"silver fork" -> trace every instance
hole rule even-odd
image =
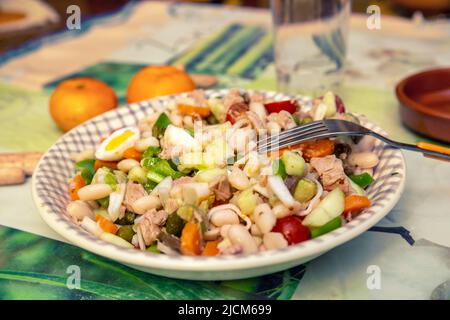
[[[370,135],[381,140],[387,144],[397,148],[413,151],[420,152],[429,157],[435,158],[439,160],[450,160],[450,148],[445,147],[425,142],[419,142],[415,145],[397,142],[355,123],[349,121],[332,119],[317,121],[304,125],[295,127],[291,129],[284,131],[280,134],[268,137],[259,141],[257,149],[259,153],[265,153],[288,147],[294,145],[310,140],[346,135],[353,136],[359,136]]]

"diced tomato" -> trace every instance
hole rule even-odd
[[[202,254],[204,256],[215,256],[219,254],[219,251],[218,247],[219,241],[217,240],[213,241],[210,241],[206,242],[205,247]]]
[[[345,196],[345,201],[344,214],[349,213],[354,213],[371,206],[371,202],[370,201],[366,196],[356,195],[350,195],[346,197]]]
[[[226,120],[233,124],[234,124],[239,117],[246,112],[249,111],[249,106],[246,104],[242,102],[238,103],[236,103],[230,106],[227,112],[226,116]]]
[[[76,201],[74,200],[79,200],[78,194],[78,190],[85,186],[86,184],[85,180],[82,178],[80,174],[78,174],[70,181],[69,186],[69,192],[71,200]]]
[[[179,104],[178,103],[177,108],[180,112],[180,113],[190,115],[197,114],[203,118],[209,116],[211,112],[211,110],[210,109],[206,107],[196,106],[184,104]]]
[[[118,230],[118,227],[112,222],[106,218],[102,216],[97,214],[95,218],[99,226],[103,231],[108,232],[114,234],[116,234]]]
[[[180,247],[181,253],[184,255],[200,255],[202,251],[201,250],[201,236],[199,228],[197,224],[188,221],[184,227],[180,239],[181,242]]]
[[[274,232],[278,232],[282,234],[289,244],[289,245],[299,243],[310,239],[310,232],[308,228],[302,224],[300,218],[293,216],[289,216],[277,220],[276,224],[272,230]]]
[[[115,161],[105,161],[97,159],[96,158],[94,165],[94,169],[96,172],[99,168],[103,167],[107,167],[115,170],[116,168],[117,170],[117,162]]]
[[[264,104],[265,107],[269,114],[270,113],[277,113],[284,110],[292,114],[297,111],[297,103],[294,101],[290,100],[286,100],[284,101],[278,101]]]
[[[142,157],[142,153],[138,151],[138,150],[133,147],[126,149],[123,154],[124,158],[129,159],[133,159],[137,161],[140,161]]]
[[[345,113],[346,109],[345,110],[345,106],[342,100],[339,96],[335,94],[335,98],[336,110],[338,113]]]

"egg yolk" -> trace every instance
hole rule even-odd
[[[125,131],[125,132],[121,134],[116,137],[112,138],[110,142],[106,145],[105,149],[106,151],[110,151],[115,149],[119,146],[130,137],[135,133],[131,131]]]

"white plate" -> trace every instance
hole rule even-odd
[[[177,96],[167,96],[122,107],[99,116],[75,128],[64,135],[47,151],[38,164],[33,176],[32,189],[34,200],[44,221],[59,234],[81,248],[126,264],[134,268],[147,272],[175,278],[199,280],[221,280],[253,277],[287,269],[311,260],[333,248],[354,238],[374,225],[386,215],[398,201],[403,191],[405,180],[405,163],[402,153],[377,141],[375,150],[381,160],[374,172],[375,181],[367,190],[373,205],[344,226],[320,237],[278,250],[273,250],[249,255],[206,257],[172,256],[122,248],[103,241],[89,234],[71,220],[65,213],[65,208],[69,200],[67,189],[67,183],[74,173],[74,164],[69,155],[90,148],[94,148],[98,142],[100,137],[122,127],[136,125],[138,120],[164,107]],[[266,96],[275,100],[285,100],[293,97],[274,92],[263,92]],[[379,127],[363,119],[364,126],[386,135]],[[220,96],[226,94],[227,90],[206,91],[208,95]]]

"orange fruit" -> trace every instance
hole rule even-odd
[[[117,107],[117,98],[113,89],[103,82],[92,78],[81,77],[65,80],[60,83],[50,97],[49,110],[52,117],[56,123],[62,130],[67,131],[81,123],[93,117]]]
[[[191,91],[195,89],[195,84],[189,75],[185,72],[173,66],[149,66],[143,68],[134,75],[129,84],[127,94],[127,101],[130,103],[148,99],[159,96]]]

